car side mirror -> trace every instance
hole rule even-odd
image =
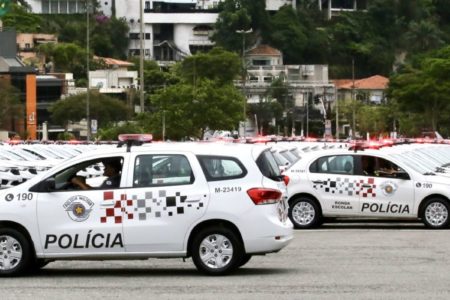
[[[38,192],[45,193],[51,192],[55,190],[55,179],[51,177],[50,177],[39,183],[31,188],[30,191],[34,192]]]

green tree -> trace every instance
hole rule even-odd
[[[60,43],[56,44],[50,43],[46,43],[48,44],[43,44],[38,47],[38,52],[46,56],[46,62],[53,62],[53,67],[56,72],[72,72],[75,78],[86,78],[86,50],[75,44],[71,43]]]
[[[141,126],[136,122],[126,122],[126,123],[118,125],[114,124],[116,123],[111,123],[104,127],[100,129],[97,135],[99,140],[117,140],[118,136],[121,134],[133,134],[144,133],[143,127]]]
[[[23,116],[24,110],[24,105],[20,101],[20,91],[12,86],[7,82],[3,80],[0,80],[0,128],[4,128],[8,127],[10,121],[12,123],[11,117],[18,116]]]
[[[242,103],[244,103],[244,97],[232,84],[220,85],[214,81],[206,79],[202,79],[197,81],[196,85],[181,83],[159,91],[151,97],[151,103],[153,107],[157,109],[147,120],[153,133],[157,136],[161,136],[161,130],[163,119],[165,119],[166,132],[166,136],[170,139],[178,140],[188,136],[193,136],[201,139],[206,128],[215,129],[234,128],[242,118]]]
[[[252,26],[252,21],[250,13],[242,4],[240,0],[225,0],[219,4],[219,8],[221,11],[215,25],[215,32],[211,39],[219,46],[231,51],[239,51],[242,47],[242,38],[241,34],[235,32],[238,30],[249,30]],[[249,35],[247,35],[247,45],[251,44]]]
[[[428,122],[428,127],[435,131],[439,131],[443,126],[447,131],[450,124],[442,122],[448,119],[450,112],[450,83],[448,75],[450,72],[450,46],[441,49],[419,59],[416,65],[409,65],[403,68],[399,74],[392,76],[390,80],[389,93],[391,98],[397,102],[401,110],[412,113],[422,113]]]
[[[297,63],[302,59],[299,59],[306,48],[308,40],[305,27],[300,22],[295,11],[289,6],[284,6],[271,18],[271,33],[269,37],[269,42],[278,49],[282,50],[284,57],[284,62],[288,64]]]
[[[129,119],[131,113],[125,103],[119,100],[97,92],[91,92],[90,97],[90,118],[97,120],[99,128],[106,126],[111,122],[116,122]],[[51,118],[55,123],[66,127],[69,121],[78,121],[86,117],[86,94],[80,94],[78,95],[70,96],[53,104],[48,110],[51,114]]]
[[[239,73],[241,69],[241,62],[239,56],[234,53],[226,51],[221,48],[215,48],[207,53],[200,53],[186,58],[175,70],[184,81],[193,83],[194,85],[196,80],[207,79],[216,81],[219,85],[231,83]]]
[[[5,27],[14,27],[17,32],[21,32],[26,33],[39,31],[40,25],[42,19],[40,16],[29,13],[26,9],[27,8],[14,3],[10,5],[9,12],[2,17],[3,25]]]

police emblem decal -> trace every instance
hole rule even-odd
[[[68,216],[74,221],[78,222],[82,222],[88,219],[94,203],[88,198],[80,195],[77,195],[70,198],[64,203],[63,207],[67,212]]]
[[[390,181],[387,181],[380,185],[380,187],[384,195],[388,196],[392,196],[396,191],[397,189],[397,185],[394,183]]]

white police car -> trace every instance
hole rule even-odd
[[[324,217],[360,217],[421,219],[427,227],[438,229],[447,227],[449,223],[450,200],[450,183],[448,178],[433,172],[421,172],[420,168],[415,167],[413,160],[407,164],[386,151],[368,149],[363,151],[335,150],[328,150],[303,154],[301,159],[284,173],[290,178],[288,188],[289,216],[296,228],[312,228],[321,225]]]
[[[53,260],[64,259],[139,259],[153,257],[191,257],[199,270],[209,274],[225,274],[243,265],[254,255],[277,252],[288,244],[293,237],[292,224],[287,217],[286,188],[268,147],[259,145],[173,144],[165,144],[136,147],[103,149],[102,153],[94,152],[86,153],[65,162],[21,185],[0,192],[0,275],[14,275],[38,268]],[[86,180],[85,184],[91,188],[84,190],[75,188],[73,178],[87,167],[104,161],[118,160],[121,166],[119,186],[113,187],[114,180],[107,179],[104,183]]]

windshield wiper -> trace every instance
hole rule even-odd
[[[422,175],[428,176],[426,175],[437,175],[435,173],[431,172],[427,172]]]

